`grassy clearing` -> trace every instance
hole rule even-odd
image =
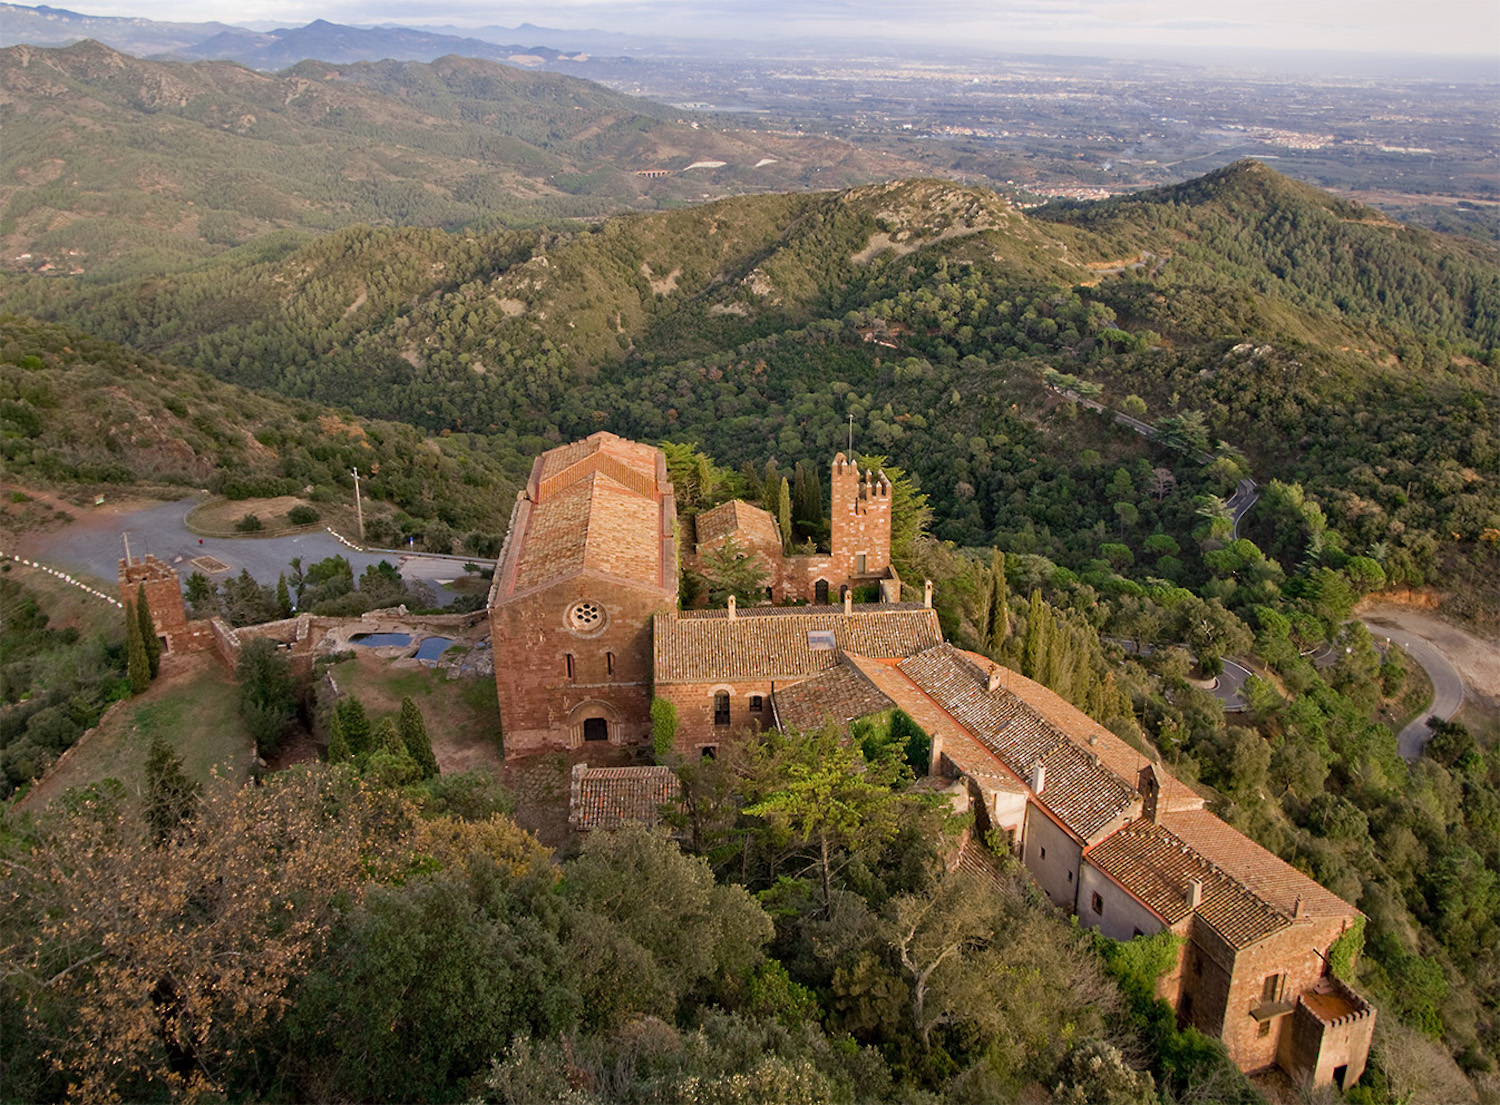
[[[131,793],[139,792],[143,785],[145,760],[153,737],[159,733],[176,749],[190,778],[206,782],[216,771],[236,778],[245,772],[253,755],[254,743],[238,717],[235,687],[228,672],[210,655],[202,655],[168,660],[162,676],[147,693],[122,705],[68,755],[67,759],[28,794],[25,805],[33,811],[69,789],[112,777],[120,779]]]
[[[13,562],[0,565],[0,571],[19,582],[36,595],[39,606],[48,616],[48,627],[54,629],[77,627],[80,637],[87,638],[102,632],[111,643],[124,638],[123,611],[46,572]],[[95,581],[96,588],[114,597],[115,586],[114,582]]]
[[[445,671],[384,660],[362,652],[330,668],[340,692],[355,694],[364,705],[373,723],[386,716],[397,717],[403,697],[411,697],[423,714],[435,754],[443,772],[460,771],[483,765],[497,771],[501,765],[500,720],[495,685],[490,679],[447,680]]]

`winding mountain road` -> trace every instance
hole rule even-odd
[[[1469,668],[1470,684],[1478,688],[1500,689],[1500,648],[1492,642],[1484,642],[1431,616],[1394,605],[1380,605],[1358,615],[1374,637],[1386,639],[1400,646],[1426,671],[1434,689],[1432,704],[1397,734],[1398,752],[1410,762],[1420,757],[1433,732],[1426,720],[1431,717],[1449,720],[1461,709],[1465,698],[1465,679],[1458,666]]]

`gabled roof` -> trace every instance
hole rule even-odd
[[[1085,852],[1087,862],[1104,872],[1171,926],[1193,913],[1217,932],[1232,947],[1243,948],[1261,940],[1293,923],[1290,913],[1276,909],[1223,870],[1214,865],[1159,823],[1138,819]],[[1196,878],[1202,882],[1201,899],[1195,911],[1189,906],[1189,881]]]
[[[729,618],[724,611],[686,611],[657,614],[654,625],[655,679],[657,684],[734,682],[746,680],[804,679],[839,665],[840,652],[891,659],[912,655],[942,640],[935,610],[899,604],[858,605],[847,615],[839,608],[760,607]],[[835,648],[817,647],[809,633],[832,632]]]
[[[1248,838],[1206,809],[1167,812],[1157,817],[1160,824],[1206,860],[1249,889],[1262,901],[1288,915],[1295,913],[1300,898],[1302,915],[1308,917],[1354,917],[1356,909],[1310,877]]]
[[[661,806],[679,799],[681,792],[680,782],[671,768],[663,766],[590,768],[581,764],[574,767],[569,817],[570,826],[579,831],[614,830],[632,822],[654,827],[660,819]]]
[[[519,496],[496,574],[490,605],[587,571],[662,591],[676,591],[675,498],[665,476],[665,461],[660,451],[604,432],[545,453],[536,460],[527,489]]]
[[[902,661],[898,669],[1013,773],[1028,784],[1039,763],[1046,773],[1038,802],[1085,842],[1129,811],[1138,798],[1137,771],[1150,761],[1102,726],[1030,680],[979,657],[942,645]],[[1200,805],[1202,800],[1158,768],[1161,790],[1158,809]],[[991,691],[988,678],[993,669],[1000,683]]]
[[[770,545],[781,546],[781,536],[776,521],[767,511],[736,498],[697,515],[696,523],[696,540],[699,548],[716,548],[727,538],[739,536],[744,544],[762,546]]]
[[[839,724],[890,709],[895,704],[853,666],[844,664],[786,688],[777,688],[773,701],[778,726],[804,731],[817,729],[830,720]]]

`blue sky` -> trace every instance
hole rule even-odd
[[[853,35],[929,44],[1024,49],[1115,45],[1133,53],[1149,47],[1255,50],[1282,49],[1493,56],[1500,77],[1500,3],[1495,0],[1064,0],[526,0],[514,4],[489,0],[330,0],[317,6],[298,0],[101,0],[72,9],[91,14],[189,21],[217,20],[238,24],[274,22],[295,26],[320,17],[336,22],[515,26],[525,21],[547,27],[722,38]]]

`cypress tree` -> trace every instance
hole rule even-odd
[[[993,548],[990,572],[991,590],[987,624],[985,628],[985,644],[992,654],[997,654],[1009,631],[1008,586],[1006,576],[1005,553]]]
[[[405,748],[420,770],[422,778],[432,778],[439,774],[440,770],[431,747],[423,716],[412,698],[404,697],[401,704],[399,730]]]
[[[773,458],[766,463],[764,477],[761,484],[762,490],[761,502],[764,509],[769,513],[774,513],[777,509],[777,503],[776,499],[782,479],[779,472],[775,459]]]
[[[371,726],[362,704],[354,695],[347,695],[339,700],[336,707],[341,729],[352,756],[361,756],[371,751]]]
[[[343,727],[337,707],[330,713],[328,726],[329,732],[327,759],[329,763],[340,763],[350,761],[352,754]]]
[[[142,637],[139,618],[134,603],[127,602],[125,608],[125,619],[128,677],[132,695],[142,694],[149,686],[151,681],[149,657]]]
[[[792,539],[791,499],[790,484],[784,476],[780,482],[777,517],[783,538],[784,551],[790,551]]]
[[[136,612],[149,664],[150,679],[154,679],[158,675],[162,650],[161,643],[156,634],[143,582],[138,587],[136,602]]]
[[[794,467],[794,475],[792,492],[793,518],[797,521],[805,521],[807,475],[804,464],[799,460]]]
[[[276,593],[276,601],[282,618],[290,617],[292,610],[290,595],[286,579],[285,573],[280,573]]]
[[[1041,682],[1039,673],[1046,661],[1050,624],[1050,610],[1042,598],[1039,589],[1032,589],[1028,609],[1026,642],[1023,657],[1023,675]]]
[[[193,818],[201,788],[200,783],[189,779],[183,770],[182,761],[158,733],[153,738],[146,764],[146,818],[155,841],[159,845],[165,842],[178,827]]]

